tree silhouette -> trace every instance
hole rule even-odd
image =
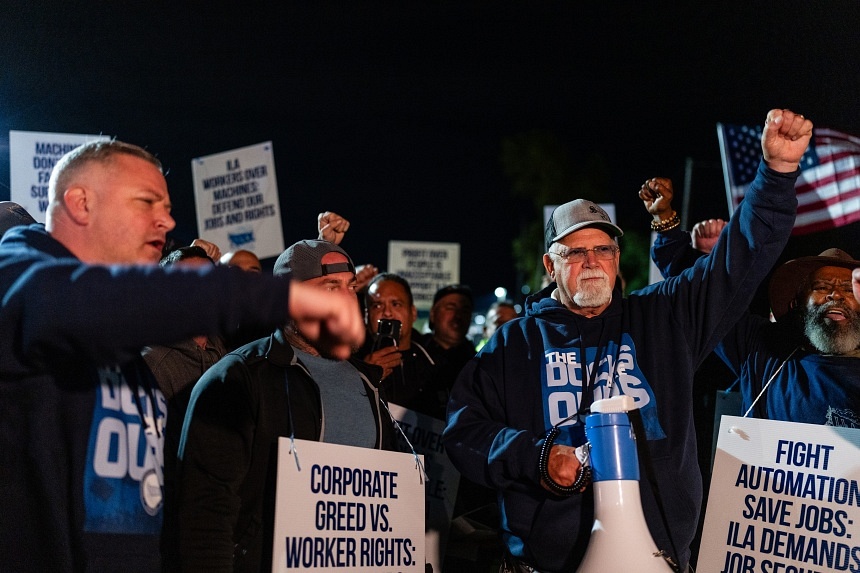
[[[546,276],[541,262],[544,251],[544,206],[556,205],[578,198],[584,198],[599,203],[608,201],[609,167],[603,157],[597,154],[576,157],[576,162],[565,146],[550,131],[534,130],[502,140],[501,160],[505,174],[511,182],[511,195],[518,205],[520,231],[513,241],[512,250],[514,261],[521,283],[527,284],[532,292],[540,288]],[[648,240],[628,230],[621,240],[622,255],[622,274],[626,278],[627,291],[646,286],[648,278]]]

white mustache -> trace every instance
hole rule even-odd
[[[600,278],[608,281],[608,276],[603,270],[599,269],[586,268],[579,274],[577,280]]]

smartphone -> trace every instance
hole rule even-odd
[[[376,340],[374,345],[377,350],[388,346],[398,346],[400,337],[402,323],[398,320],[388,319],[379,319],[377,325],[377,331]]]

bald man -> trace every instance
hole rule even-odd
[[[262,273],[262,267],[261,262],[257,256],[251,251],[240,249],[241,250],[232,251],[225,254],[220,258],[220,264],[232,267],[236,267],[248,272]]]

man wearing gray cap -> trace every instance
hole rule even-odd
[[[178,479],[178,534],[172,508],[165,506],[165,563],[170,567],[179,567],[175,544],[178,540],[182,571],[270,571],[274,522],[276,446],[280,436],[369,448],[394,450],[393,426],[377,384],[382,377],[382,368],[356,360],[337,360],[327,356],[321,346],[307,339],[293,321],[268,337],[252,342],[226,355],[201,377],[193,390],[182,433]],[[331,292],[355,293],[355,265],[345,251],[333,243],[316,239],[297,242],[278,257],[272,273],[285,274],[314,288]],[[170,494],[165,504],[174,503]]]
[[[754,290],[783,249],[792,228],[796,209],[794,186],[800,160],[811,136],[812,123],[786,109],[769,111],[762,138],[764,161],[742,204],[726,228],[727,240],[716,245],[709,263],[676,278],[634,292],[623,299],[618,279],[620,252],[617,240],[624,233],[598,205],[581,198],[557,207],[547,225],[543,265],[554,283],[527,300],[525,316],[505,323],[461,373],[451,393],[444,442],[447,453],[464,476],[496,490],[502,515],[502,536],[507,548],[504,571],[576,572],[588,545],[593,522],[594,502],[590,490],[590,472],[584,468],[574,448],[585,443],[584,420],[592,401],[622,394],[632,397],[640,412],[654,464],[656,483],[641,479],[641,498],[646,521],[658,548],[684,569],[690,557],[689,546],[696,531],[702,491],[691,408],[693,371],[747,308]],[[662,519],[652,486],[661,492],[666,519]]]

